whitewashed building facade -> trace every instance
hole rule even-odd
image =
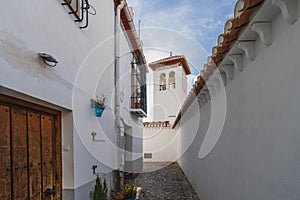
[[[299,17],[300,9],[300,0],[239,0],[236,4],[234,18],[227,21],[224,29],[224,33],[219,36],[217,46],[213,48],[212,54],[184,104],[173,127],[180,136],[178,152],[181,157],[177,160],[201,199],[217,200],[221,199],[236,200],[242,199],[247,200],[253,199],[268,200],[280,199],[291,200],[300,199],[299,185],[300,181],[300,160],[298,155],[300,138],[299,117],[300,109],[299,104],[300,96],[298,90],[300,83],[299,79],[300,71],[299,65],[300,39],[299,41],[300,25]]]

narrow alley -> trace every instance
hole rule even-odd
[[[300,200],[300,30],[300,0],[104,0],[3,0],[0,9],[0,200],[253,200]]]
[[[197,194],[195,192],[177,163],[172,163],[168,165],[165,163],[144,163],[144,172],[139,175],[135,180],[136,185],[142,187],[142,191],[140,199],[145,200],[149,200],[158,199],[156,200],[169,199],[173,200],[180,199],[189,199],[198,200]],[[160,168],[161,165],[164,168]]]

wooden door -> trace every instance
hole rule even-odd
[[[0,200],[61,200],[61,145],[60,122],[60,112],[16,99],[2,95],[0,95],[0,158],[0,184],[3,189],[0,189]]]

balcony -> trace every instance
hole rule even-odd
[[[147,108],[146,91],[146,86],[142,86],[139,91],[141,92],[136,93],[136,96],[131,97],[131,101],[130,112],[134,114],[139,118],[143,118],[147,117]]]
[[[141,65],[138,64],[139,62],[133,51],[132,55],[133,54],[131,65],[131,93],[130,112],[135,115],[139,118],[143,118],[147,117],[147,92],[146,79],[146,75],[147,71],[146,66],[142,61]]]

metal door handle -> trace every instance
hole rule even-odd
[[[56,194],[55,193],[55,189],[53,189],[47,188],[45,192],[44,191],[45,196],[48,196]]]

